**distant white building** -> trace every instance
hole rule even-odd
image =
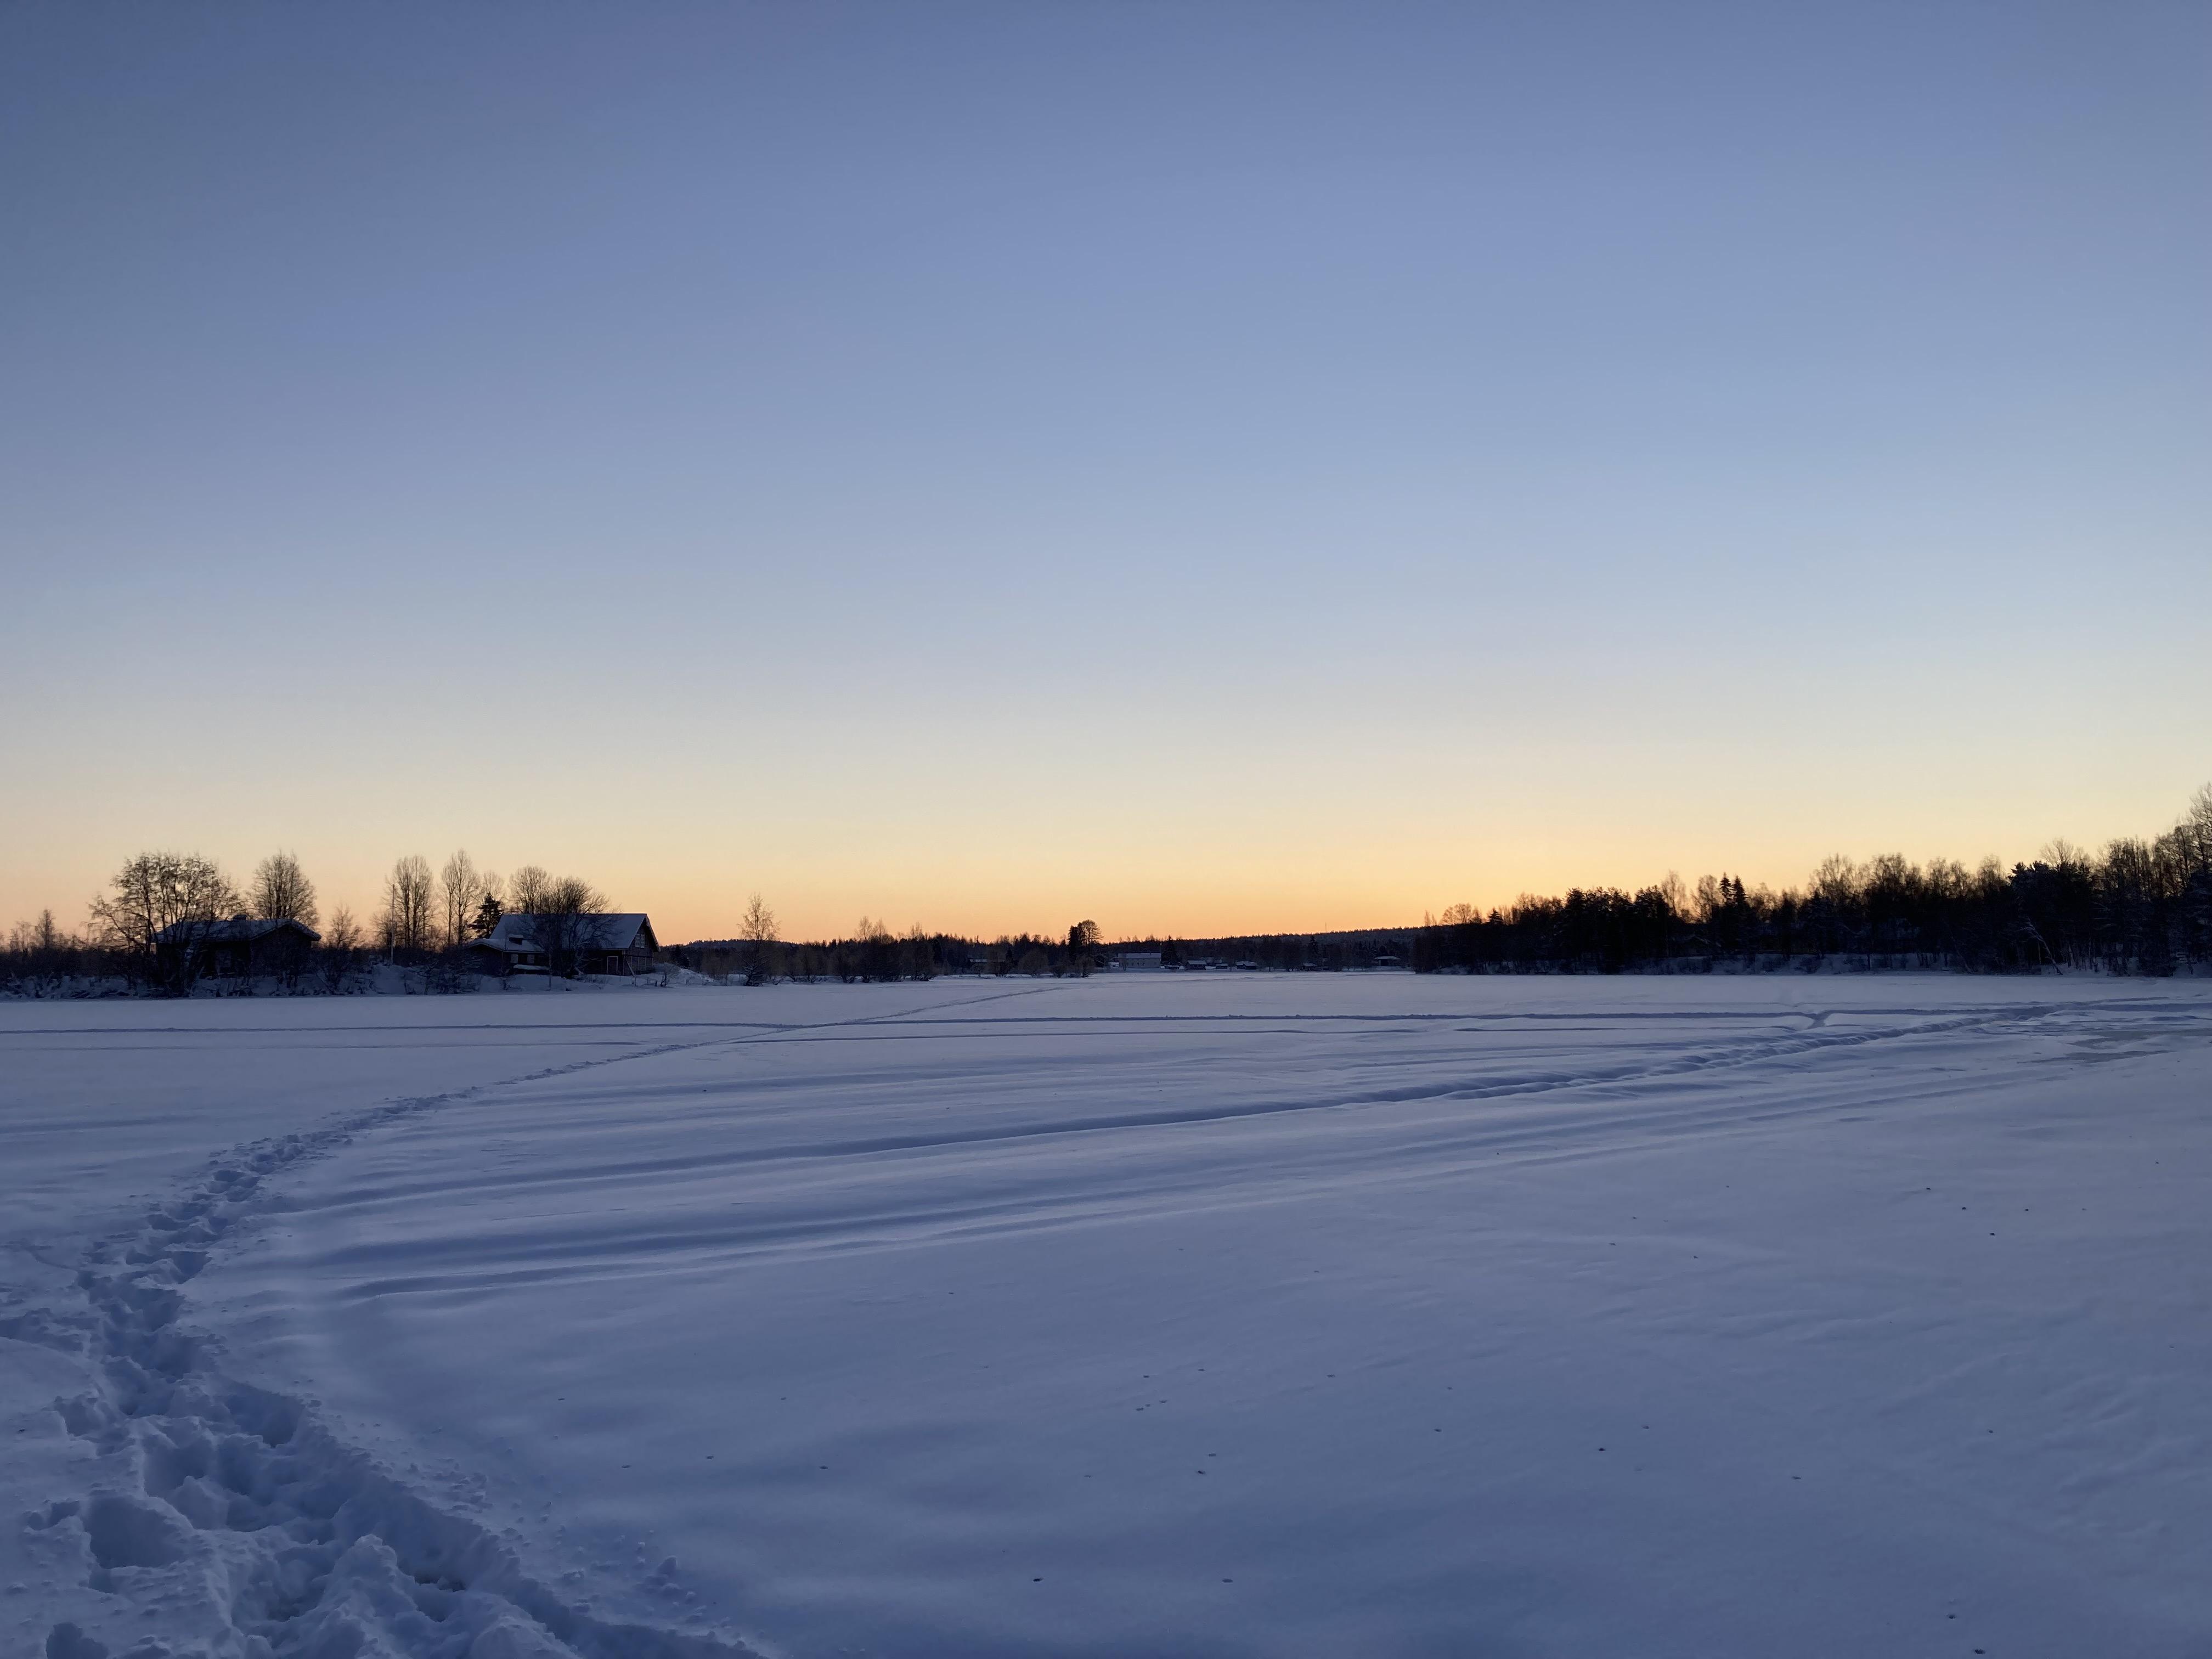
[[[1159,971],[1163,966],[1162,952],[1154,951],[1126,951],[1120,953],[1116,960],[1118,967],[1124,971]]]

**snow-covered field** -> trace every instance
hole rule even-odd
[[[0,1652],[63,1659],[263,1655],[697,1659],[729,1655],[2204,1655],[2212,1636],[2212,985],[1937,977],[1557,980],[1152,975],[1098,980],[340,1000],[0,1006]]]

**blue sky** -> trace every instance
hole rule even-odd
[[[1455,900],[1724,867],[1781,884],[1831,850],[1975,856],[2160,828],[2212,770],[2204,678],[2212,614],[2210,13],[2201,7],[41,7],[0,14],[0,214],[10,228],[0,309],[0,644],[14,670],[0,742],[0,921],[51,903],[67,922],[121,858],[146,845],[201,848],[240,869],[278,845],[358,905],[400,853],[577,868],[687,935],[720,931],[757,888],[803,933],[871,915],[988,932],[1096,915],[1109,933],[1390,922]]]

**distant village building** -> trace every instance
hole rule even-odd
[[[647,913],[586,915],[571,918],[544,918],[526,913],[503,914],[491,933],[466,947],[480,972],[502,976],[511,974],[544,975],[553,969],[549,944],[574,955],[574,971],[584,974],[637,975],[649,971],[659,948]],[[563,923],[573,923],[574,939],[566,942],[552,936]]]
[[[1122,951],[1118,957],[1118,964],[1124,971],[1159,971],[1163,966],[1163,956],[1159,951]]]
[[[156,957],[164,973],[174,981],[195,977],[247,977],[297,970],[306,963],[308,952],[321,936],[297,921],[258,919],[240,915],[228,919],[179,922],[161,930],[155,937]]]

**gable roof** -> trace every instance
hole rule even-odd
[[[641,946],[641,934],[650,930],[647,913],[609,913],[585,916],[580,920],[594,924],[592,933],[579,941],[583,949],[609,951],[626,951]],[[535,951],[540,948],[535,936],[537,916],[529,913],[504,913],[489,934],[475,944],[509,952]]]

